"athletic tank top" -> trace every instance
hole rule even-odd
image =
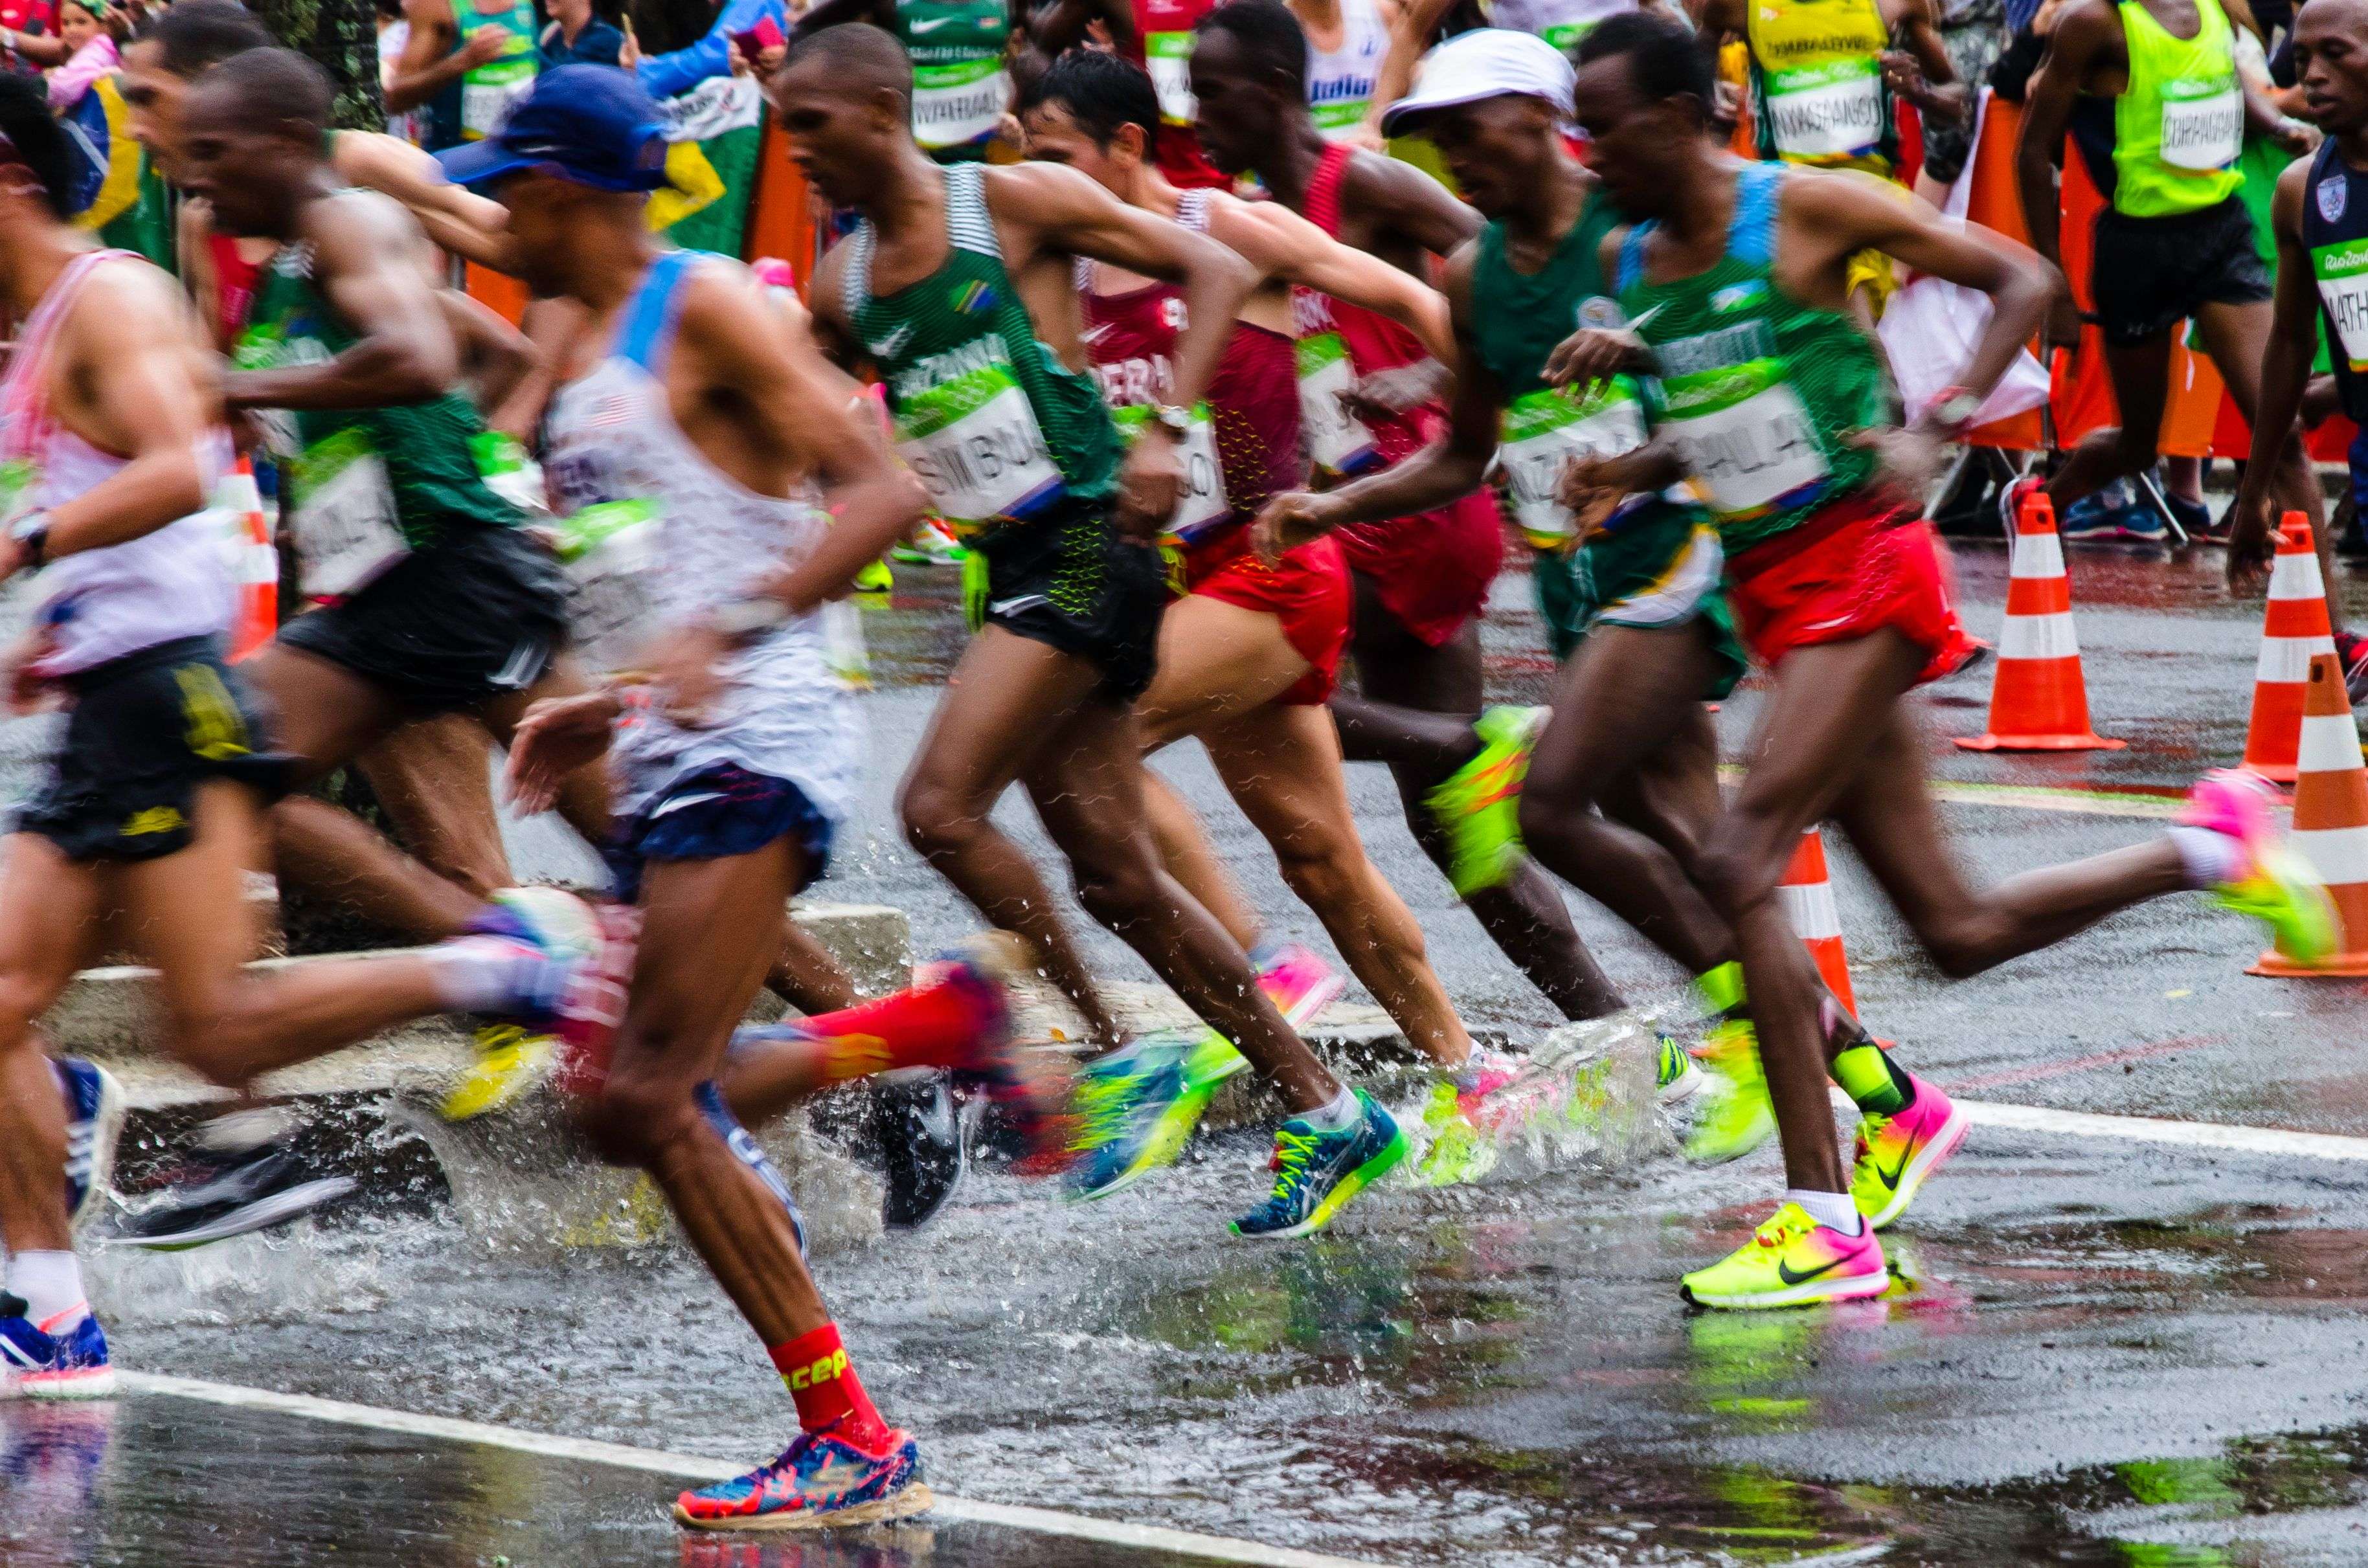
[[[2301,233],[2320,300],[2333,371],[2345,413],[2357,422],[2368,422],[2368,174],[2350,168],[2331,139],[2322,143],[2312,165],[2303,204]]]
[[[1873,469],[1873,454],[1847,443],[1849,434],[1889,421],[1885,374],[1870,337],[1848,316],[1794,302],[1779,287],[1772,269],[1785,165],[1762,163],[1738,166],[1736,205],[1725,256],[1700,274],[1660,284],[1645,278],[1645,250],[1656,223],[1634,227],[1620,253],[1618,303],[1658,360],[1655,421],[1669,432],[1724,535],[1729,556],[1791,528],[1865,484]]]
[[[916,141],[939,157],[970,154],[993,136],[1013,102],[1013,85],[1006,64],[1011,25],[1008,0],[896,0],[894,9],[895,33],[911,56],[914,71],[912,118]]]
[[[2114,104],[2114,210],[2131,217],[2170,216],[2214,206],[2236,193],[2243,176],[2234,165],[2243,145],[2244,103],[2236,71],[2232,27],[2217,0],[2194,0],[2201,22],[2194,39],[2175,39],[2135,0],[2123,0],[2118,8],[2125,35],[2130,80]]]
[[[1599,24],[1611,17],[1640,9],[1635,0],[1497,0],[1490,13],[1490,26],[1533,33],[1567,53]]]
[[[247,260],[240,252],[236,238],[218,233],[208,233],[208,250],[216,282],[215,312],[222,341],[233,341],[245,325],[265,264]]]
[[[38,616],[50,626],[58,651],[41,667],[56,675],[84,670],[151,646],[193,637],[222,637],[231,626],[234,606],[230,526],[220,513],[206,509],[120,544],[62,556],[32,576]],[[127,466],[130,460],[97,449],[52,417],[48,391],[57,337],[85,284],[99,267],[118,263],[148,265],[128,251],[93,251],[72,260],[22,326],[6,381],[0,381],[0,526],[11,525],[28,512],[57,507],[97,487]],[[199,437],[197,448],[205,490],[211,494],[232,459],[228,435],[217,426]]]
[[[947,257],[933,273],[887,296],[874,295],[871,279],[877,232],[867,218],[849,235],[842,307],[886,386],[900,453],[928,490],[939,515],[962,529],[1046,516],[1065,497],[1098,506],[1114,494],[1119,437],[1092,377],[1070,371],[1040,338],[1003,261],[985,194],[984,165],[962,163],[942,167],[950,244]]]
[[[1554,494],[1565,460],[1576,455],[1615,455],[1644,445],[1647,434],[1636,383],[1625,376],[1594,393],[1582,395],[1545,385],[1540,375],[1553,348],[1579,326],[1611,326],[1622,319],[1599,260],[1602,241],[1622,220],[1600,190],[1590,193],[1578,219],[1538,273],[1521,274],[1508,261],[1504,224],[1491,221],[1480,232],[1472,274],[1472,327],[1477,357],[1502,386],[1508,401],[1500,421],[1499,458],[1513,498],[1516,520],[1532,547],[1552,549],[1572,533],[1572,519]]]
[[[1820,166],[1852,166],[1888,176],[1896,156],[1896,128],[1879,59],[1891,44],[1878,0],[1747,0],[1747,35],[1762,157]]]
[[[1198,108],[1190,88],[1189,64],[1197,21],[1215,6],[1216,0],[1133,0],[1137,36],[1131,56],[1151,74],[1161,108],[1161,120],[1155,143],[1155,160],[1171,183],[1184,188],[1226,186],[1231,182],[1209,162],[1192,129]]]
[[[1374,0],[1340,0],[1343,31],[1338,48],[1320,51],[1309,40],[1306,84],[1307,99],[1317,130],[1328,140],[1340,140],[1354,134],[1366,119],[1389,42],[1389,33]]]
[[[509,107],[529,88],[539,70],[538,23],[531,0],[453,0],[457,41],[488,26],[499,27],[507,36],[503,52],[491,61],[472,67],[458,81],[447,85],[427,105],[427,148],[436,152],[465,141],[482,140],[498,128]]]
[[[1444,405],[1434,400],[1397,418],[1375,420],[1371,426],[1341,411],[1338,397],[1363,375],[1429,358],[1429,352],[1410,330],[1382,314],[1295,286],[1292,297],[1304,437],[1314,466],[1327,474],[1350,475],[1392,463],[1426,445],[1444,422]],[[1340,186],[1356,150],[1341,143],[1326,148],[1309,184],[1304,216],[1336,240],[1340,233]]]
[[[290,529],[302,562],[306,594],[323,597],[353,593],[410,551],[432,547],[452,528],[516,526],[522,517],[484,483],[475,450],[484,427],[476,408],[457,390],[422,403],[359,410],[280,412],[264,419],[267,437],[286,467]],[[233,358],[241,369],[326,363],[359,338],[313,284],[312,246],[299,243],[283,247],[264,268]],[[386,198],[348,189],[329,199],[383,201]]]
[[[1190,492],[1171,525],[1174,540],[1195,552],[1224,541],[1275,493],[1298,488],[1304,481],[1292,339],[1264,328],[1238,322],[1228,339],[1186,449]],[[1078,287],[1084,302],[1087,347],[1104,396],[1122,424],[1138,424],[1148,406],[1173,403],[1172,371],[1177,339],[1187,321],[1181,287],[1158,281],[1119,295],[1093,292],[1091,263],[1078,259]],[[1182,192],[1175,222],[1195,233],[1207,233],[1206,191]]]
[[[811,553],[831,525],[814,496],[776,497],[752,492],[713,466],[676,424],[663,378],[676,333],[682,283],[699,265],[729,265],[698,251],[672,251],[659,257],[623,309],[610,350],[588,373],[555,391],[545,422],[544,472],[560,516],[559,548],[575,585],[571,612],[575,646],[598,670],[618,668],[661,633],[744,597]],[[618,733],[610,755],[623,791],[618,814],[628,817],[677,778],[723,761],[795,783],[834,821],[850,812],[860,778],[863,740],[853,704],[828,662],[820,612],[809,610],[754,642],[729,661],[726,686],[706,725],[679,727],[654,708],[638,710]]]

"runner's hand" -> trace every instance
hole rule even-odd
[[[457,51],[467,68],[488,63],[501,57],[508,47],[510,34],[501,27],[488,25],[471,34]]]
[[[1558,344],[1549,356],[1541,378],[1550,385],[1560,387],[1576,386],[1584,391],[1624,372],[1651,369],[1651,353],[1640,336],[1630,331],[1589,327],[1579,329]]]
[[[51,706],[59,691],[52,679],[41,672],[41,666],[56,649],[51,628],[38,621],[12,644],[5,653],[9,709],[18,715],[32,715]]]
[[[728,681],[721,667],[734,651],[732,642],[723,633],[702,624],[669,632],[643,664],[655,696],[666,716],[685,728],[701,728],[712,722],[711,710]]]
[[[1885,85],[1894,96],[1923,107],[1930,97],[1930,85],[1916,57],[1905,51],[1890,50],[1882,52],[1879,59]]]
[[[1449,378],[1444,367],[1429,358],[1406,365],[1379,370],[1359,379],[1349,390],[1339,394],[1339,404],[1349,416],[1361,421],[1398,419],[1444,392]]]
[[[1854,431],[1847,438],[1850,445],[1873,452],[1877,462],[1869,483],[1889,492],[1912,509],[1912,517],[1921,517],[1926,501],[1945,467],[1945,447],[1940,438],[1929,431],[1884,426]]]
[[[2232,506],[2228,516],[2230,533],[2226,548],[2226,577],[2231,592],[2244,597],[2259,597],[2266,591],[2268,577],[2274,560],[2278,540],[2267,495],[2252,494],[2248,484]]]
[[[1270,566],[1290,550],[1321,537],[1338,525],[1338,504],[1332,495],[1309,492],[1291,492],[1271,496],[1251,526],[1250,543],[1260,558]]]
[[[1571,534],[1559,549],[1561,553],[1573,553],[1596,535],[1627,495],[1653,486],[1644,483],[1636,471],[1635,453],[1617,455],[1585,455],[1567,459],[1558,477],[1555,498],[1571,515],[1574,527]]]
[[[504,780],[506,797],[522,814],[532,815],[552,809],[562,782],[578,767],[598,760],[606,751],[614,722],[623,709],[617,692],[605,688],[564,699],[548,699],[534,704],[518,722],[511,739]]]
[[[1147,422],[1141,435],[1131,446],[1119,472],[1119,497],[1113,519],[1121,536],[1141,542],[1155,541],[1184,494],[1186,473],[1180,442],[1163,426]]]
[[[2051,305],[2043,332],[2043,348],[2049,350],[2059,349],[2077,350],[2081,343],[2083,317],[2067,287],[2060,290]]]

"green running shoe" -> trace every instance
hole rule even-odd
[[[1775,1133],[1776,1125],[1752,1025],[1747,1020],[1733,1017],[1714,1025],[1705,1039],[1699,1062],[1706,1070],[1707,1096],[1687,1139],[1686,1154],[1698,1164],[1726,1163],[1753,1152]]]
[[[1465,898],[1508,881],[1527,858],[1518,829],[1519,798],[1537,734],[1551,713],[1546,708],[1490,707],[1474,722],[1474,730],[1484,744],[1479,754],[1429,792],[1425,802],[1448,837],[1451,851],[1450,876],[1457,896]]]
[[[868,593],[885,593],[894,589],[894,577],[886,560],[874,560],[857,574],[852,585],[855,591]]]
[[[1362,1114],[1354,1124],[1339,1131],[1321,1131],[1301,1117],[1286,1120],[1277,1131],[1273,1167],[1277,1174],[1269,1198],[1231,1224],[1235,1235],[1283,1239],[1307,1235],[1325,1227],[1359,1192],[1403,1161],[1408,1147],[1405,1133],[1366,1091],[1354,1094]]]
[[[922,523],[908,540],[900,541],[891,549],[891,558],[901,563],[918,565],[960,565],[967,559],[968,550],[941,521],[931,519]]]
[[[1453,1079],[1440,1079],[1432,1085],[1422,1112],[1428,1141],[1416,1170],[1417,1180],[1426,1186],[1443,1187],[1481,1180],[1497,1164],[1501,1154],[1497,1142],[1474,1122],[1465,1104],[1466,1093]]]
[[[1696,1066],[1684,1046],[1672,1036],[1656,1032],[1656,1099],[1663,1104],[1673,1104],[1690,1097],[1708,1085],[1708,1075]]]

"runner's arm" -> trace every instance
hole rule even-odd
[[[1276,202],[1222,200],[1212,204],[1210,233],[1247,260],[1261,277],[1295,284],[1387,316],[1413,331],[1434,358],[1452,365],[1456,358],[1449,309],[1442,295],[1414,277],[1372,255],[1339,244],[1306,219]]]
[[[493,411],[518,391],[540,364],[540,354],[529,337],[490,307],[457,290],[445,289],[435,290],[437,303],[445,315],[455,340],[463,373],[480,410]]]
[[[2118,18],[2100,0],[2081,0],[2062,12],[2029,87],[2017,153],[2017,182],[2032,250],[2061,273],[2060,213],[2056,167],[2058,157],[2078,155],[2066,145],[2066,134],[2081,83],[2113,46],[2120,26]],[[2078,314],[2066,281],[2060,289],[2050,320],[2047,347],[2075,347],[2078,341]]]
[[[1411,0],[1395,17],[1390,28],[1390,42],[1377,77],[1366,125],[1379,136],[1384,112],[1410,90],[1418,62],[1437,34],[1456,0]]]
[[[515,274],[517,265],[510,249],[506,211],[499,204],[446,180],[435,156],[401,139],[373,132],[344,131],[335,140],[333,164],[347,182],[382,192],[409,210],[434,242],[445,249],[495,270]]]
[[[1429,175],[1411,165],[1376,153],[1360,153],[1351,159],[1346,178],[1357,186],[1353,205],[1379,212],[1387,231],[1421,249],[1444,258],[1478,233],[1482,222],[1477,212]]]
[[[2272,326],[2264,353],[2245,477],[2231,514],[2228,563],[2232,581],[2248,565],[2255,570],[2266,562],[2271,537],[2270,496],[2279,474],[2278,459],[2294,429],[2320,337],[2320,310],[2310,257],[2301,240],[2302,208],[2313,164],[2297,160],[2281,175],[2274,192],[2271,216],[2277,253]]]
[[[1936,0],[1908,0],[1894,29],[1894,53],[1903,53],[1914,69],[1898,72],[1890,57],[1885,60],[1885,71],[1895,92],[1909,98],[1922,113],[1962,123],[1968,118],[1972,100],[1970,85],[1959,82],[1941,39]]]
[[[1707,46],[1714,50],[1728,40],[1744,40],[1747,36],[1746,0],[1687,0],[1687,8],[1697,29]]]
[[[358,339],[324,364],[227,373],[224,379],[224,398],[232,407],[312,410],[363,409],[427,402],[452,389],[460,377],[459,354],[450,329],[415,259],[416,236],[405,215],[385,198],[337,198],[339,216],[349,221],[314,234],[315,284]]]
[[[870,23],[889,29],[893,22],[892,7],[882,0],[817,0],[791,28],[791,42],[832,26],[848,23]]]
[[[104,548],[144,536],[202,509],[209,500],[198,444],[220,416],[193,371],[200,352],[188,308],[167,278],[151,268],[108,264],[89,278],[58,356],[57,379],[78,390],[70,411],[76,432],[106,449],[129,457],[127,464],[97,486],[47,512],[45,559]],[[26,563],[23,547],[12,539],[0,543],[0,562],[10,574]]]
[[[1026,27],[1032,43],[1049,59],[1057,59],[1061,54],[1086,42],[1092,23],[1102,22],[1116,51],[1131,55],[1137,48],[1137,31],[1132,6],[1124,0],[1057,0],[1030,17]]]
[[[503,46],[501,29],[490,26],[461,40],[458,48],[448,47],[447,39],[459,34],[459,14],[451,0],[404,0],[404,10],[412,30],[384,91],[385,108],[394,115],[422,107],[472,69],[495,58]],[[484,44],[475,40],[489,34],[494,36]]]

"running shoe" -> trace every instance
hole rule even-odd
[[[1685,1047],[1673,1037],[1656,1030],[1656,1099],[1663,1104],[1672,1104],[1687,1099],[1708,1085],[1708,1075],[1696,1065]]]
[[[962,1183],[967,1165],[967,1126],[951,1091],[950,1074],[940,1071],[916,1069],[884,1074],[872,1081],[871,1112],[872,1126],[881,1149],[884,1184],[882,1207],[882,1225],[891,1230],[916,1230],[942,1210]]]
[[[933,1494],[921,1479],[916,1444],[907,1433],[891,1428],[884,1452],[871,1453],[829,1433],[801,1433],[776,1460],[742,1476],[679,1494],[673,1512],[677,1523],[694,1529],[803,1529],[879,1523],[919,1514],[933,1506]]]
[[[1187,1111],[1188,1086],[1186,1064],[1194,1049],[1173,1032],[1140,1039],[1127,1048],[1087,1063],[1079,1072],[1073,1095],[1077,1126],[1071,1147],[1076,1159],[1070,1172],[1068,1196],[1078,1201],[1099,1199],[1124,1188],[1153,1169],[1175,1160],[1198,1110]]]
[[[2346,631],[2334,636],[2335,648],[2345,674],[2347,693],[2357,712],[2368,698],[2368,638]]]
[[[189,1158],[158,1199],[133,1211],[109,1244],[157,1250],[182,1250],[290,1222],[356,1190],[350,1177],[324,1174],[279,1138],[236,1149],[199,1151]]]
[[[557,1042],[552,1036],[508,1023],[493,1022],[481,1025],[472,1037],[475,1059],[443,1098],[438,1110],[444,1120],[457,1123],[508,1108],[549,1077],[557,1058]]]
[[[2166,541],[2169,536],[2164,519],[2127,479],[2114,481],[2066,507],[2058,527],[2059,537],[2069,542],[2143,543]]]
[[[110,1398],[117,1389],[106,1339],[95,1316],[85,1307],[74,1309],[80,1319],[70,1327],[63,1327],[59,1320],[74,1313],[62,1313],[39,1325],[28,1320],[24,1299],[0,1292],[0,1400],[19,1398],[51,1400]]]
[[[855,592],[885,594],[892,591],[894,585],[892,571],[886,560],[875,558],[858,572],[851,585]]]
[[[898,542],[891,549],[890,557],[899,563],[921,565],[960,565],[967,559],[968,550],[954,536],[943,522],[931,518],[921,523],[909,540]]]
[[[1752,1239],[1722,1261],[1684,1276],[1680,1292],[1688,1302],[1699,1307],[1735,1310],[1782,1308],[1874,1297],[1887,1290],[1889,1278],[1881,1245],[1871,1226],[1853,1238],[1816,1221],[1799,1204],[1787,1201],[1758,1230]]]
[[[1260,988],[1295,1031],[1312,1023],[1346,990],[1346,978],[1332,964],[1304,944],[1285,943],[1258,971]]]
[[[1025,1048],[1016,1038],[1010,992],[1031,965],[1031,951],[1024,939],[1009,933],[990,930],[973,937],[939,960],[916,971],[916,983],[940,985],[967,1010],[968,1045],[953,1067],[956,1083],[978,1085],[1010,1116],[1024,1143],[1023,1163],[1035,1167],[1072,1138],[1075,1127],[1064,1108],[1069,1088],[1064,1063],[1055,1072],[1056,1054]]]
[[[2162,496],[2170,510],[2171,517],[2193,542],[2226,542],[2229,531],[2224,523],[2216,523],[2207,505],[2201,501],[2192,500],[2165,490]]]
[[[1428,1142],[1416,1168],[1416,1179],[1422,1185],[1443,1187],[1479,1180],[1494,1169],[1502,1155],[1500,1144],[1480,1119],[1486,1096],[1512,1080],[1509,1073],[1484,1068],[1458,1075],[1470,1080],[1460,1084],[1457,1078],[1441,1078],[1432,1084],[1422,1112]]]
[[[65,1185],[70,1224],[77,1229],[86,1221],[110,1185],[117,1145],[127,1111],[121,1084],[101,1067],[77,1057],[52,1058],[67,1108]]]
[[[2044,492],[2045,481],[2043,475],[2032,473],[2013,481],[1998,492],[1998,517],[2005,533],[2010,541],[2017,534],[2020,515],[2025,499]]]
[[[1473,724],[1483,749],[1472,759],[1429,791],[1425,801],[1449,841],[1451,881],[1459,897],[1465,898],[1509,881],[1526,858],[1518,825],[1519,798],[1537,736],[1551,712],[1545,708],[1499,707],[1489,708]]]
[[[1851,1196],[1871,1230],[1890,1226],[1908,1207],[1923,1182],[1954,1153],[1967,1133],[1968,1119],[1941,1090],[1911,1074],[1908,1079],[1915,1096],[1910,1104],[1894,1115],[1862,1114],[1857,1131]]]
[[[1719,1164],[1743,1157],[1761,1146],[1777,1131],[1752,1024],[1747,1019],[1733,1017],[1713,1025],[1696,1056],[1705,1074],[1706,1096],[1687,1137],[1687,1158],[1701,1164]]]
[[[1268,1199],[1232,1222],[1233,1233],[1241,1236],[1283,1239],[1308,1235],[1323,1228],[1364,1187],[1383,1176],[1403,1160],[1408,1149],[1406,1136],[1391,1117],[1362,1089],[1354,1094],[1361,1113],[1356,1123],[1339,1131],[1322,1131],[1299,1116],[1284,1121],[1276,1131],[1275,1180]]]
[[[2336,952],[2340,933],[2334,905],[2313,870],[2292,850],[2276,825],[2271,811],[2277,798],[2273,786],[2253,774],[2217,768],[2204,775],[2192,789],[2179,821],[2231,837],[2241,846],[2244,862],[2237,874],[2210,890],[2221,906],[2259,918],[2271,926],[2278,950],[2298,962],[2310,963]]]

